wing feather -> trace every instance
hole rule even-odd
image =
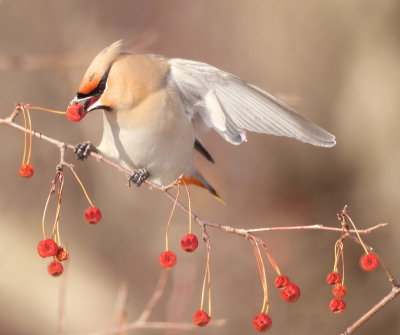
[[[195,115],[200,115],[206,125],[213,128],[228,141],[234,144],[241,144],[245,139],[245,131],[249,131],[289,137],[318,146],[329,147],[335,145],[335,136],[298,114],[292,109],[268,93],[244,81],[237,77],[204,63],[180,59],[170,59],[171,77],[176,83],[187,113],[192,120]]]

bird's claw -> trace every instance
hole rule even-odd
[[[149,178],[150,175],[149,174],[145,168],[141,168],[141,169],[136,170],[128,177],[129,182],[133,182],[135,184],[139,187],[145,180]]]
[[[86,142],[78,143],[74,148],[74,153],[76,154],[76,158],[83,161],[85,159],[89,156],[90,152],[96,152],[96,148],[92,145],[90,141],[84,141]]]

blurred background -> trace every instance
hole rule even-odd
[[[56,1],[0,0],[0,59],[1,117],[9,116],[16,101],[65,110],[92,58],[103,48],[116,40],[123,39],[134,53],[154,53],[206,62],[239,76],[277,96],[303,115],[337,136],[337,145],[331,149],[316,148],[290,139],[249,134],[247,144],[237,147],[231,145],[212,132],[203,139],[216,161],[215,166],[196,157],[198,167],[226,200],[226,207],[200,189],[191,188],[194,211],[207,220],[244,228],[318,224],[338,226],[336,215],[346,203],[359,229],[390,221],[389,226],[364,237],[399,278],[400,274],[399,172],[400,2],[396,0],[305,1],[281,0],[158,1],[152,0]],[[0,334],[87,334],[110,328],[117,324],[116,305],[121,287],[128,287],[127,321],[136,320],[154,290],[160,271],[157,259],[164,247],[165,229],[171,203],[164,195],[145,186],[128,190],[126,178],[110,167],[91,160],[76,164],[77,171],[104,217],[100,224],[93,226],[83,223],[83,212],[89,206],[71,173],[67,170],[61,217],[61,236],[71,253],[66,272],[59,279],[47,275],[47,260],[39,259],[35,246],[41,238],[41,215],[59,157],[58,148],[34,139],[32,161],[36,175],[27,181],[17,175],[23,148],[23,133],[1,126],[0,221]],[[302,288],[302,298],[295,304],[284,303],[271,285],[269,311],[274,323],[271,334],[337,334],[388,293],[390,287],[383,272],[363,273],[357,264],[363,249],[351,242],[345,242],[347,310],[336,316],[327,309],[332,294],[325,280],[326,274],[332,270],[336,233],[291,231],[260,233],[284,273]],[[250,321],[261,308],[262,290],[252,249],[247,240],[209,228],[212,246],[211,260],[214,319],[226,319],[225,325],[184,331],[136,330],[133,334],[254,334]],[[180,258],[171,274],[162,298],[150,317],[151,321],[191,322],[193,312],[199,307],[206,248],[202,245],[194,254],[185,254],[179,247],[180,238],[187,233],[187,216],[178,211],[174,218],[170,238],[171,248]],[[101,135],[101,113],[94,113],[78,124],[69,123],[63,116],[33,110],[32,115],[34,129],[72,144],[90,139],[96,145]],[[359,330],[360,334],[400,334],[399,301],[395,300]],[[54,203],[49,207],[48,224],[50,228],[54,211]],[[268,265],[267,274],[271,284],[275,275]],[[68,152],[67,160],[75,163],[73,154]],[[201,235],[199,227],[194,226],[194,233]]]

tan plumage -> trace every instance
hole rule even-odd
[[[299,115],[274,97],[236,77],[204,63],[177,59],[170,59],[153,55],[135,55],[121,52],[121,42],[116,42],[101,52],[90,65],[79,87],[77,95],[72,102],[84,103],[88,112],[98,109],[104,109],[104,128],[103,137],[98,149],[104,154],[127,168],[134,170],[145,168],[151,180],[161,185],[167,185],[184,173],[196,184],[200,184],[208,188],[212,193],[216,193],[212,188],[193,166],[192,157],[196,139],[196,148],[210,160],[212,159],[195,135],[194,121],[198,120],[216,131],[230,143],[239,144],[245,141],[245,132],[249,131],[293,137],[299,140],[315,145],[328,147],[335,144],[335,137]]]

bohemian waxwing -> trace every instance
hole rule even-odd
[[[170,59],[155,55],[138,55],[121,52],[121,41],[117,41],[99,53],[91,63],[83,78],[76,96],[70,103],[81,103],[88,112],[96,110],[103,110],[104,129],[100,145],[96,148],[91,147],[89,142],[78,144],[75,150],[79,159],[84,159],[92,148],[134,172],[130,179],[139,186],[146,178],[160,185],[168,185],[183,174],[186,182],[207,188],[213,194],[218,197],[217,193],[196,169],[192,163],[193,149],[197,150],[212,162],[212,158],[197,136],[198,125],[212,128],[227,141],[236,145],[246,141],[246,131],[291,137],[317,146],[330,147],[335,146],[335,137],[315,124],[307,120],[273,96],[235,76],[204,63],[181,59]]]

